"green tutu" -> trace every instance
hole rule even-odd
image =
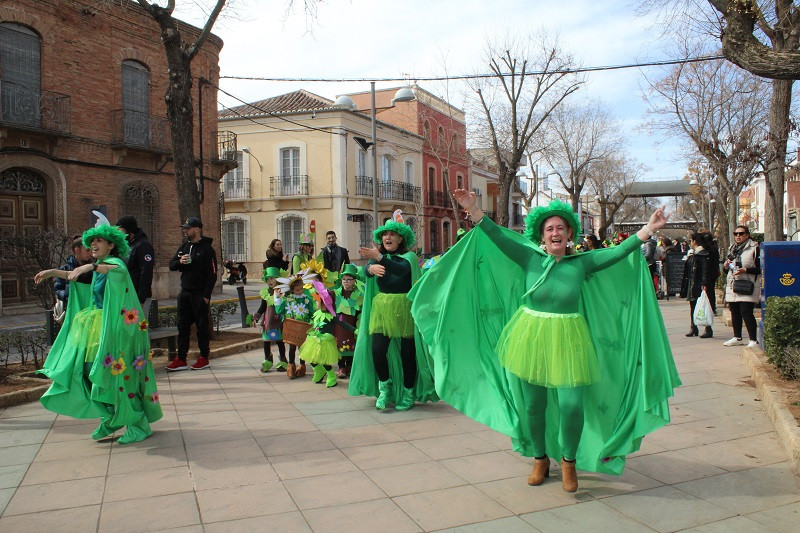
[[[333,365],[338,363],[340,355],[335,338],[332,334],[327,333],[319,335],[309,335],[299,349],[299,354],[300,358],[309,363],[327,365]]]
[[[373,299],[369,325],[369,334],[379,333],[392,338],[414,338],[414,323],[411,314],[411,303],[406,294],[377,293]]]
[[[102,331],[102,309],[92,308],[87,308],[77,313],[74,318],[70,330],[70,335],[73,343],[85,351],[83,357],[84,362],[90,363],[95,360],[99,349]]]
[[[501,365],[514,375],[531,384],[554,388],[584,386],[599,382],[601,378],[597,358],[587,324],[583,316],[577,313],[559,314],[536,311],[523,306],[518,309],[501,333],[497,346],[497,353]]]

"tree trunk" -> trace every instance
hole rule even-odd
[[[500,194],[497,201],[496,221],[498,225],[505,227],[509,227],[509,200],[514,178],[516,180],[516,171],[512,172],[510,170],[500,177]]]
[[[765,226],[765,241],[771,241],[784,240],[784,189],[786,153],[788,136],[790,129],[790,116],[792,80],[776,80],[772,81],[773,90],[769,114],[769,127],[768,150],[769,158],[767,162],[766,183]]]

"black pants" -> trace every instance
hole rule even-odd
[[[377,333],[372,335],[372,349],[373,363],[377,374],[380,381],[385,381],[389,379],[388,350],[392,338]],[[415,382],[417,373],[416,352],[415,342],[413,338],[401,338],[401,359],[403,370],[403,386],[406,388],[413,388]]]
[[[191,325],[196,324],[198,347],[202,357],[209,358],[209,304],[205,302],[202,293],[192,293],[182,290],[179,294],[177,300],[178,334],[178,359],[185,361],[189,348]]]
[[[277,345],[279,354],[279,360],[285,362],[286,362],[285,344],[281,341],[264,341],[263,345],[265,360],[272,361],[271,346],[273,342]]]
[[[757,341],[757,324],[754,315],[755,302],[729,302],[729,306],[731,313],[731,318],[734,335],[737,338],[742,338],[742,320],[745,324],[748,332],[749,339],[753,341]]]

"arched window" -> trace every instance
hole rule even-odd
[[[149,147],[151,143],[151,128],[149,100],[149,91],[150,85],[148,69],[143,65],[135,61],[127,60],[122,62],[122,99],[123,121],[123,137],[125,144],[134,146]]]
[[[413,182],[413,161],[404,161],[404,173],[405,183],[410,184]]]
[[[158,190],[154,184],[144,181],[135,181],[126,185],[123,192],[122,211],[122,215],[131,215],[135,217],[139,226],[148,236],[150,241],[154,248],[158,248],[157,240],[159,236],[155,230],[158,226],[159,198]]]
[[[430,253],[439,253],[439,242],[438,221],[434,220],[431,220],[429,226],[430,249]]]
[[[431,135],[431,129],[430,122],[426,119],[423,124],[423,135],[424,139],[430,142],[432,142]]]
[[[463,176],[459,174],[457,176],[457,188],[459,189],[463,189],[464,187],[464,183]]]
[[[290,257],[299,251],[299,244],[300,236],[304,226],[304,219],[296,215],[287,215],[278,219],[278,234],[283,244],[284,253],[289,255]]]
[[[4,22],[0,24],[0,109],[2,109],[2,122],[35,127],[40,127],[41,116],[41,40],[38,34],[29,28],[16,23]]]
[[[443,247],[445,251],[450,247],[451,243],[451,227],[450,222],[446,221],[442,223],[443,228],[442,232],[443,236]]]
[[[224,245],[224,252],[223,263],[227,260],[231,260],[235,262],[248,261],[248,256],[249,226],[248,221],[237,217],[229,217],[223,223],[223,235],[225,236]]]
[[[440,125],[437,130],[437,143],[440,144],[444,144],[446,141],[444,128]]]
[[[382,180],[385,182],[390,182],[392,179],[392,160],[391,156],[383,155],[381,159],[382,163]]]

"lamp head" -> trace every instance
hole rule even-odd
[[[373,143],[368,141],[365,139],[361,137],[354,137],[355,142],[359,145],[359,147],[365,151],[369,149],[373,144]]]

